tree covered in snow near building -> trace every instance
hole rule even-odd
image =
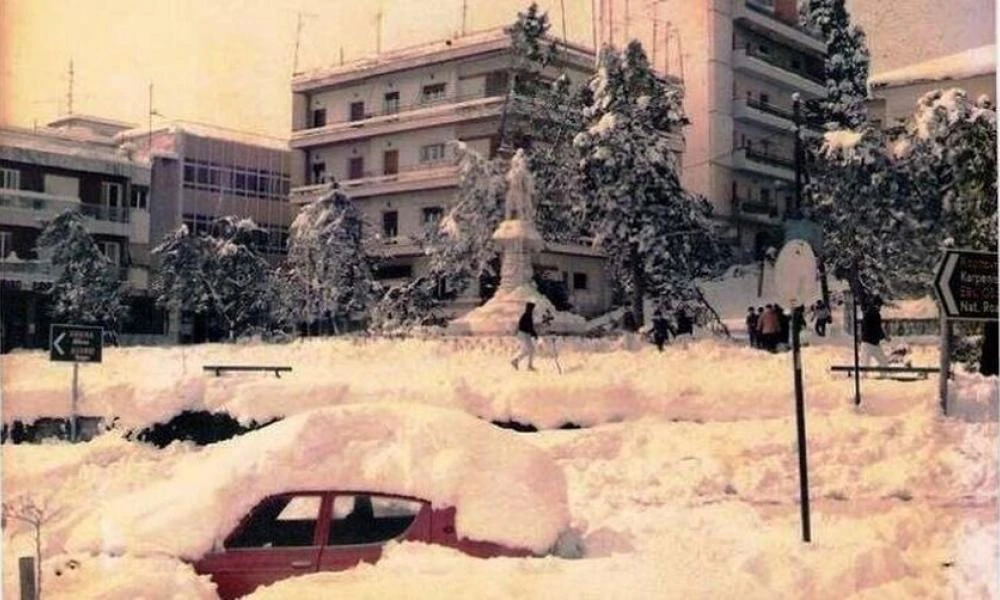
[[[680,90],[655,75],[640,44],[633,40],[622,55],[607,46],[602,52],[598,71],[590,83],[594,101],[584,112],[590,126],[574,138],[581,157],[580,167],[592,192],[583,211],[596,243],[607,253],[612,280],[621,286],[629,298],[632,310],[641,319],[644,298],[650,295],[662,302],[692,296],[695,278],[707,276],[724,266],[725,247],[711,222],[711,208],[707,201],[685,191],[680,185],[677,154],[671,149],[671,135],[679,135],[687,121],[682,108]]]
[[[822,37],[828,46],[825,61],[825,75],[827,96],[807,105],[812,120],[825,124],[827,129],[857,129],[867,121],[866,104],[870,59],[865,33],[860,27],[852,24],[844,0],[809,0],[801,5],[800,17],[804,25]]]
[[[876,294],[888,298],[927,293],[937,249],[933,241],[935,223],[929,217],[920,195],[915,193],[914,180],[881,131],[871,128],[858,131],[842,130],[826,132],[818,161],[817,175],[810,184],[807,205],[812,217],[822,225],[824,237],[821,255],[829,271],[847,280],[855,297],[863,303]]]
[[[295,323],[318,324],[331,321],[336,332],[341,324],[346,323],[361,315],[367,316],[378,296],[378,287],[373,274],[377,259],[370,255],[371,244],[366,244],[366,229],[363,217],[357,205],[335,184],[317,200],[303,207],[290,227],[287,265],[281,272],[285,284],[281,296],[285,319]]]
[[[184,225],[166,235],[163,241],[152,251],[161,261],[153,287],[158,305],[169,310],[177,310],[207,315],[212,319],[214,325],[222,328],[230,340],[268,322],[273,297],[268,263],[254,248],[254,239],[262,233],[252,220],[230,216],[218,219],[213,225],[212,233],[194,234]]]
[[[67,210],[60,214],[45,226],[37,241],[37,249],[40,256],[48,258],[57,274],[49,294],[52,299],[51,312],[52,321],[96,325],[116,330],[127,313],[127,307],[124,302],[125,284],[120,275],[120,269],[103,254],[84,226],[83,216],[77,210]]]
[[[937,244],[962,248],[995,250],[997,246],[997,139],[996,110],[985,97],[972,101],[962,89],[954,88],[929,92],[918,101],[915,113],[907,128],[907,134],[899,143],[899,154],[905,159],[915,181],[915,189],[919,194],[928,218],[935,220],[939,226]]]

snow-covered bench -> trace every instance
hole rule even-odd
[[[204,371],[214,372],[216,376],[220,376],[224,371],[259,372],[274,372],[275,376],[280,379],[280,372],[291,372],[293,367],[287,366],[265,365],[206,365],[202,367]]]
[[[918,367],[898,365],[896,366],[861,366],[857,367],[857,372],[862,373],[871,373],[907,375],[916,375],[915,379],[927,379],[928,375],[932,373],[939,373],[941,369],[934,367]],[[835,365],[830,367],[830,370],[834,372],[847,372],[849,376],[853,376],[856,368],[852,365],[843,366]],[[952,376],[949,372],[949,378]]]

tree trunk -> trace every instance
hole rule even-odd
[[[644,312],[643,308],[645,291],[644,272],[642,265],[641,257],[638,248],[638,244],[632,243],[629,250],[629,264],[631,272],[633,286],[632,311],[635,318],[636,326],[641,327],[644,323]]]

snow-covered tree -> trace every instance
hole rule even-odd
[[[254,237],[262,232],[251,220],[234,217],[222,217],[214,225],[212,234],[192,234],[184,225],[166,235],[164,239],[152,252],[160,258],[160,264],[153,288],[159,306],[172,310],[178,310],[208,315],[219,321],[231,340],[267,320],[273,293],[269,286],[268,264],[254,248]]]
[[[120,276],[120,271],[100,250],[85,228],[82,215],[76,210],[66,210],[48,223],[37,240],[37,247],[40,255],[49,258],[58,275],[49,293],[52,300],[51,317],[58,322],[99,325],[115,331],[128,311],[124,303],[125,285]]]
[[[613,281],[618,282],[628,293],[634,313],[641,318],[644,299],[649,293],[664,301],[689,295],[696,279],[720,267],[724,251],[721,238],[710,223],[711,208],[708,202],[685,191],[680,185],[677,154],[671,150],[670,135],[678,134],[687,121],[683,113],[680,90],[654,74],[640,43],[632,41],[622,55],[607,46],[602,52],[598,71],[590,83],[594,101],[585,111],[590,127],[576,136],[575,143],[582,157],[580,166],[593,193],[585,208],[585,217],[597,244],[607,253]]]
[[[377,285],[373,275],[375,260],[367,251],[365,224],[359,208],[335,183],[328,191],[316,200],[302,208],[290,228],[288,256],[286,266],[281,272],[288,286],[282,294],[285,313],[295,322],[311,324],[331,320],[336,331],[339,323],[348,322],[355,314],[367,315],[378,295]]]
[[[845,6],[845,0],[807,0],[802,6],[801,17],[805,26],[820,35],[827,42],[827,53],[825,61],[825,73],[827,96],[807,106],[813,120],[825,124],[827,129],[857,129],[867,120],[866,104],[870,59],[865,33],[860,27],[853,25]]]

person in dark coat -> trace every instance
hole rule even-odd
[[[758,323],[759,340],[762,348],[771,352],[775,351],[779,336],[780,324],[774,305],[767,304],[764,311],[759,318]]]
[[[747,328],[749,343],[752,348],[756,348],[758,346],[757,331],[758,318],[757,313],[752,306],[748,308],[748,312],[745,318],[745,323]]]
[[[784,344],[786,347],[790,345],[790,317],[779,304],[775,304],[774,307],[778,320],[779,325],[777,338],[775,346],[779,344]]]
[[[519,363],[522,358],[527,358],[528,362],[527,369],[534,372],[533,360],[535,351],[535,341],[539,337],[534,327],[533,314],[535,304],[531,302],[527,302],[524,310],[518,322],[517,335],[520,345],[519,352],[515,355],[511,361],[512,366],[517,370],[519,367]]]
[[[625,309],[622,320],[622,329],[624,332],[624,343],[625,349],[630,351],[635,349],[635,335],[638,329],[637,321],[633,312],[629,309]]]
[[[884,332],[880,311],[883,303],[880,296],[875,296],[864,311],[861,326],[861,336],[863,360],[862,365],[866,367],[873,358],[881,367],[888,366],[889,361],[880,345],[881,341],[890,339]]]
[[[692,318],[688,316],[686,312],[683,308],[679,308],[675,313],[676,325],[676,335],[678,336],[686,334],[689,335],[693,335],[693,322]]]
[[[669,336],[669,323],[660,309],[656,309],[652,316],[653,336],[653,340],[659,351],[663,352],[663,347]]]
[[[817,300],[813,313],[815,321],[814,329],[818,336],[825,337],[826,331],[826,327],[832,320],[830,310],[822,300]]]
[[[1000,328],[1000,322],[994,321],[985,323],[981,351],[980,366],[979,373],[985,376],[997,375],[999,370],[998,365],[998,335]]]

